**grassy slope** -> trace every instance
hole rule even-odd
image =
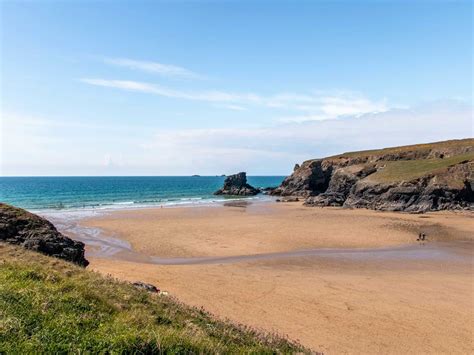
[[[434,148],[442,149],[443,148],[452,148],[470,146],[474,146],[474,138],[467,138],[469,139],[452,140],[437,142],[421,144],[402,146],[379,149],[360,151],[348,152],[334,156],[328,158],[347,157],[352,158],[362,156],[369,156],[389,154],[394,154],[402,152],[410,151],[414,150],[419,151],[428,151]]]
[[[383,161],[384,168],[366,178],[370,182],[380,182],[384,183],[406,181],[413,180],[431,174],[444,171],[449,167],[466,160],[470,161],[474,161],[474,152],[457,155],[442,159],[433,158],[429,159],[406,160],[398,161]],[[387,148],[374,150],[350,152],[327,158],[327,159],[340,158],[354,158],[368,156],[373,156],[391,154],[395,154],[410,151],[428,152],[433,149],[453,149],[467,147],[474,147],[474,139],[470,138],[469,139],[453,140],[438,142]],[[453,185],[459,183],[458,181],[453,181]]]
[[[69,263],[16,247],[0,243],[0,353],[112,352],[117,353],[146,352],[187,353],[230,353],[254,352],[263,353],[307,351],[300,346],[276,335],[264,334],[248,328],[217,320],[202,310],[188,307],[167,296],[161,296],[136,289],[129,284],[88,271]]]
[[[469,161],[474,160],[474,153],[468,153],[464,154],[458,155],[449,158],[439,159],[425,159],[401,161],[393,161],[385,162],[385,167],[368,177],[368,180],[376,182],[389,182],[408,181],[416,179],[429,174],[444,171],[449,167],[464,161]],[[452,181],[453,185],[458,181]]]

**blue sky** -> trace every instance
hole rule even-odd
[[[120,1],[3,1],[1,5],[1,175],[174,175],[231,173],[241,169],[251,174],[288,174],[295,162],[351,150],[473,136],[472,113],[472,3],[468,1],[280,1],[164,1],[160,2]]]

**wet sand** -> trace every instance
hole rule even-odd
[[[296,339],[316,350],[328,353],[473,353],[474,306],[473,247],[474,214],[470,213],[435,213],[415,215],[357,210],[306,208],[297,203],[273,204],[256,204],[220,207],[172,208],[122,211],[82,221],[89,228],[100,228],[107,236],[119,239],[105,239],[113,247],[101,248],[100,243],[88,243],[88,255],[92,269],[127,280],[151,282],[187,303],[203,307],[219,316],[268,330],[274,330]],[[419,245],[415,240],[420,230],[428,235],[428,242]]]

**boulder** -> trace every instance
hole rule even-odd
[[[84,256],[84,243],[73,240],[61,234],[48,220],[26,211],[0,202],[0,241],[9,243],[19,245],[27,249],[33,250],[51,256],[63,259],[72,262],[81,266],[86,267],[89,263]]]
[[[140,281],[137,281],[132,283],[132,285],[138,289],[141,289],[150,292],[154,293],[158,293],[160,290],[155,286],[151,284],[145,283]]]
[[[216,195],[224,195],[245,196],[252,196],[257,194],[261,191],[253,187],[247,183],[246,173],[244,172],[237,173],[239,174],[230,175],[225,179],[223,187],[214,193]]]
[[[270,194],[277,188],[275,187],[266,187],[264,188],[260,188],[260,192],[264,194]]]
[[[298,197],[294,197],[290,196],[290,197],[283,198],[283,199],[279,201],[281,202],[298,202],[300,201]]]

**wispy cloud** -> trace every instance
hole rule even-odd
[[[371,100],[359,94],[344,92],[334,93],[330,95],[317,92],[308,94],[286,93],[280,93],[268,96],[251,93],[238,93],[214,90],[208,91],[186,91],[174,89],[160,85],[143,82],[89,78],[84,78],[80,81],[91,85],[107,87],[124,90],[141,92],[171,98],[209,102],[218,107],[241,111],[246,110],[248,106],[259,106],[275,110],[283,110],[297,112],[297,114],[279,118],[279,122],[300,122],[332,119],[342,116],[359,116],[363,114],[385,112],[389,108],[385,100],[377,101]]]
[[[343,94],[339,96],[324,96],[314,99],[314,102],[310,105],[299,105],[295,108],[306,113],[307,114],[282,117],[278,120],[281,122],[292,122],[321,121],[346,116],[353,116],[358,117],[365,114],[372,114],[385,112],[390,109],[386,101],[387,100],[374,101],[359,95],[349,94]]]
[[[156,74],[169,77],[176,77],[188,79],[201,79],[205,78],[205,77],[192,71],[185,68],[179,66],[150,61],[146,61],[136,60],[125,58],[105,58],[104,61],[105,63],[117,66],[128,68],[133,70],[137,70]]]
[[[293,165],[306,159],[326,156],[347,151],[368,149],[457,138],[470,137],[472,130],[472,105],[453,101],[441,101],[404,109],[390,109],[384,113],[355,115],[349,115],[339,119],[282,124],[257,128],[247,126],[191,129],[173,128],[163,129],[156,125],[129,125],[117,126],[111,135],[109,126],[77,126],[75,122],[62,119],[53,120],[44,118],[3,115],[2,120],[3,128],[1,137],[0,174],[11,175],[19,174],[24,175],[38,174],[49,175],[79,174],[100,175],[122,174],[165,175],[213,174],[230,173],[241,170],[257,175],[289,173]],[[134,135],[129,133],[134,128]]]
[[[457,138],[470,137],[469,130],[471,126],[472,106],[453,102],[434,102],[407,109],[392,109],[382,113],[345,116],[341,119],[287,124],[254,129],[241,128],[237,129],[225,128],[215,129],[180,129],[158,130],[152,139],[141,144],[144,150],[144,155],[158,157],[160,161],[155,161],[155,165],[164,164],[165,159],[175,161],[184,172],[187,164],[205,171],[213,173],[220,170],[212,169],[215,165],[224,172],[230,172],[242,169],[256,173],[268,173],[268,166],[286,166],[285,170],[277,170],[277,172],[289,172],[294,163],[307,159],[327,156],[347,151],[369,149]]]
[[[91,78],[82,78],[80,81],[91,85],[107,87],[131,91],[135,91],[152,94],[172,98],[176,98],[189,100],[204,101],[216,103],[227,102],[237,102],[256,103],[262,101],[259,96],[252,94],[237,94],[215,90],[209,91],[187,91],[177,90],[155,84],[133,81],[115,80],[111,80]]]
[[[248,109],[242,106],[230,104],[217,104],[213,106],[215,107],[229,110],[236,111],[247,111]]]

